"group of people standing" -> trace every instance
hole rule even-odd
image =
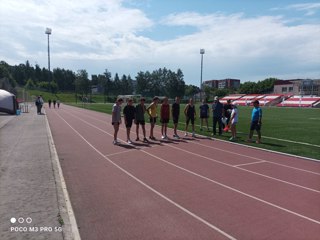
[[[148,113],[150,124],[150,131],[149,140],[157,140],[154,136],[154,129],[158,116],[158,104],[160,100],[158,97],[154,97],[150,105],[146,106],[145,103],[145,98],[141,98],[139,103],[135,106],[133,104],[133,99],[128,99],[127,104],[123,110],[123,115],[127,132],[127,143],[132,144],[132,141],[130,137],[131,128],[134,122],[136,125],[136,141],[140,141],[139,133],[140,125],[141,125],[143,136],[143,142],[149,142],[146,136],[145,121],[145,113]],[[236,105],[232,104],[230,99],[224,106],[220,101],[218,97],[215,97],[211,108],[213,115],[213,135],[216,135],[217,131],[216,128],[218,123],[218,132],[221,136],[224,129],[226,131],[231,130],[231,136],[230,141],[236,141],[237,133],[236,127],[239,119],[239,113]],[[171,106],[171,110],[167,97],[163,97],[160,109],[161,135],[161,139],[168,139],[167,132],[167,126],[170,120],[170,116],[172,117],[174,128],[173,127],[174,132],[173,137],[177,139],[180,138],[177,132],[177,127],[179,122],[180,108],[180,98],[176,96],[175,101]],[[257,144],[261,142],[261,134],[260,130],[261,126],[262,112],[258,101],[253,102],[254,106],[248,141],[252,142],[253,131],[256,130],[258,134]],[[185,127],[185,136],[188,136],[188,131],[189,125],[191,122],[192,132],[192,137],[195,137],[195,129],[196,109],[192,98],[190,98],[188,103],[184,109],[185,118],[186,122]],[[112,111],[112,124],[114,128],[114,137],[113,144],[118,144],[117,136],[121,122],[121,114],[123,99],[119,98],[113,106]],[[209,132],[208,120],[210,108],[205,99],[200,106],[200,130],[202,131],[204,122]]]

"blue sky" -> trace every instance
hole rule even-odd
[[[102,74],[106,68],[113,73],[130,75],[134,78],[138,71],[152,71],[156,69],[166,67],[174,71],[179,68],[183,71],[186,83],[200,85],[200,48],[205,48],[203,75],[203,80],[231,78],[237,78],[243,81],[256,81],[271,77],[283,79],[298,78],[320,78],[320,1],[272,0],[227,0],[223,1],[207,0],[53,0],[0,0],[0,59],[12,64],[18,64],[29,60],[32,65],[38,64],[42,67],[47,67],[47,44],[44,32],[47,26],[53,29],[50,37],[51,55],[51,68],[59,67],[73,70],[86,69],[89,74]]]

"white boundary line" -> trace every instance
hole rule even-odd
[[[88,141],[62,117],[57,113],[54,113],[60,118],[80,137],[82,138],[84,142],[85,142],[102,157],[121,171],[139,183],[143,186],[151,191],[168,202],[194,218],[203,223],[212,229],[218,232],[223,235],[229,239],[233,240],[237,239],[217,227],[200,217],[169,198],[159,192],[126,170],[118,165],[109,158],[102,153],[97,149]],[[113,135],[108,133],[106,133],[111,136]]]
[[[241,156],[247,158],[254,159],[259,161],[263,161],[267,163],[277,165],[288,168],[294,169],[298,171],[301,171],[317,175],[320,175],[320,173],[316,172],[315,172],[308,170],[303,169],[290,166],[283,164],[278,163],[263,159],[242,154],[219,148],[218,148],[195,142],[192,143],[205,147],[220,151],[229,153],[235,155]],[[241,145],[239,146],[244,146],[242,145]],[[232,166],[237,166],[235,165],[234,165]]]
[[[59,178],[60,179],[56,179],[57,182],[59,180],[61,185],[62,191],[64,198],[64,203],[66,207],[66,211],[69,218],[71,230],[72,239],[75,240],[81,240],[81,239],[78,227],[74,213],[68,192],[60,163],[53,139],[52,134],[48,120],[46,115],[45,114],[46,126],[49,140],[49,144],[51,156],[52,160],[56,166],[58,170],[57,176],[58,174]]]
[[[220,186],[250,198],[263,203],[291,214],[309,221],[320,225],[320,221],[316,220],[295,212],[264,200],[246,193],[226,185],[201,175],[184,168],[172,163],[165,160],[154,155],[143,150],[139,150],[167,164],[175,167],[190,174],[216,184]],[[154,189],[140,180],[124,169],[119,166],[100,152],[78,132],[65,120],[59,115],[60,118],[68,124],[70,128],[71,128],[90,146],[100,155],[106,159],[111,163],[117,167],[131,177],[149,189],[167,200],[168,199],[169,202],[174,203],[171,199],[166,198],[165,196],[158,192]],[[114,136],[104,130],[97,127],[89,123],[88,124],[106,134],[110,136]],[[180,209],[184,209],[183,207],[177,204],[178,205]],[[185,209],[186,210],[189,212],[189,210]]]
[[[263,163],[267,162],[265,161],[256,161],[258,162],[245,163],[243,164],[233,165],[233,167],[237,167],[251,165]]]

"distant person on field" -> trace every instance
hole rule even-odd
[[[223,104],[220,102],[218,97],[216,95],[214,98],[214,103],[212,104],[213,120],[213,135],[216,135],[216,126],[218,122],[219,131],[219,135],[222,135],[222,119],[221,119],[223,115]]]
[[[203,122],[205,122],[206,123],[207,131],[209,131],[208,121],[209,115],[209,107],[207,103],[206,99],[203,99],[202,103],[199,108],[200,108],[200,130],[202,131]]]
[[[193,103],[193,99],[191,98],[190,97],[189,102],[186,106],[184,110],[184,113],[186,118],[185,135],[186,136],[188,136],[188,129],[189,123],[191,120],[192,128],[192,137],[195,137],[195,129],[194,125],[196,114],[195,105]]]
[[[54,109],[56,106],[56,100],[54,98],[53,103]]]
[[[128,98],[127,105],[124,107],[123,112],[125,122],[127,137],[127,142],[128,144],[132,144],[132,142],[130,138],[130,134],[133,121],[135,117],[135,107],[133,105],[133,100],[130,98],[129,100]]]
[[[168,99],[166,96],[163,100],[160,110],[160,120],[162,124],[161,131],[162,135],[162,139],[168,139],[167,134],[167,124],[169,123],[170,115],[170,107],[168,103]]]
[[[49,108],[51,108],[51,106],[52,100],[50,98],[48,101]]]
[[[119,98],[113,106],[112,111],[112,124],[114,128],[114,137],[113,144],[115,145],[119,143],[117,139],[117,135],[119,130],[119,127],[121,123],[121,104],[123,103],[123,99],[121,98]]]
[[[147,107],[147,111],[149,115],[150,119],[151,128],[150,129],[150,134],[149,138],[152,140],[156,140],[156,138],[154,136],[154,128],[156,123],[157,115],[157,106],[159,99],[158,97],[154,97],[152,103]]]
[[[174,133],[173,137],[178,139],[180,138],[178,134],[177,133],[177,126],[179,121],[180,109],[180,99],[181,98],[177,97],[176,96],[175,101],[172,105],[171,111],[172,115],[173,122],[174,126]]]
[[[58,98],[57,102],[57,106],[59,109],[60,105],[60,100]]]
[[[256,130],[258,135],[258,139],[257,139],[256,143],[260,144],[261,142],[261,134],[262,116],[262,110],[259,105],[259,101],[257,100],[256,99],[253,103],[254,107],[252,111],[251,117],[251,121],[249,137],[247,141],[249,142],[253,142],[252,138],[253,136],[254,131]]]
[[[144,142],[148,142],[147,138],[146,137],[145,123],[145,119],[144,115],[146,111],[145,100],[145,98],[141,98],[140,100],[140,104],[136,105],[135,112],[135,118],[136,130],[136,134],[137,136],[136,141],[139,141],[139,125],[141,125],[143,133],[143,140]]]
[[[231,129],[231,131],[232,137],[228,140],[232,141],[236,141],[236,137],[237,133],[236,126],[238,122],[239,116],[238,109],[236,105],[231,105],[232,111],[231,110],[230,120],[228,124],[230,129]]]

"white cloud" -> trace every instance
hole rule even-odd
[[[47,47],[46,36],[44,32],[46,27],[52,27],[52,35],[50,36],[52,68],[58,67],[69,68],[75,71],[82,68],[87,69],[90,74],[102,73],[106,67],[114,73],[135,75],[140,70],[153,70],[160,67],[167,67],[175,70],[180,67],[183,71],[187,82],[197,84],[200,74],[200,59],[199,48],[205,48],[206,52],[204,56],[204,79],[235,77],[244,80],[254,80],[258,77],[280,76],[319,77],[320,60],[318,56],[320,49],[320,25],[303,24],[297,25],[287,25],[288,19],[276,16],[247,17],[242,13],[228,15],[220,13],[204,14],[193,12],[173,13],[165,17],[158,23],[148,18],[146,13],[137,8],[125,8],[120,0],[88,0],[74,1],[52,0],[48,1],[32,0],[27,1],[17,0],[2,0],[0,4],[1,8],[0,25],[1,32],[0,39],[0,55],[11,64],[18,64],[29,60],[32,64],[39,63],[42,67],[46,67]],[[145,31],[158,31],[158,25],[173,30],[185,27],[194,27],[194,32],[176,37],[167,36],[166,41],[159,41],[143,35]]]
[[[296,4],[290,5],[286,8],[289,9],[294,9],[300,11],[305,11],[307,16],[310,16],[316,14],[320,9],[320,3],[303,3],[301,4]]]

